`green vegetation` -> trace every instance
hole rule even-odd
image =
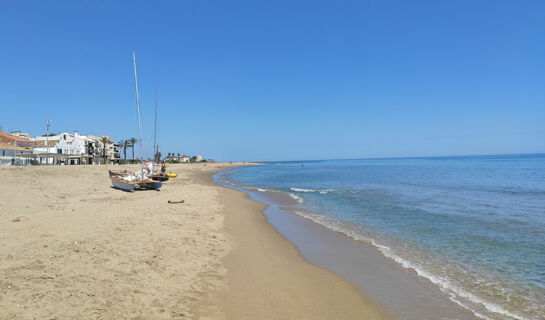
[[[131,142],[129,141],[131,140],[121,140],[120,139],[119,144],[123,149],[124,157],[125,161],[127,159],[126,155],[126,151],[128,147],[130,147]]]
[[[107,162],[106,149],[106,147],[108,143],[112,143],[114,142],[110,141],[108,137],[102,137],[102,138],[98,140],[102,143],[103,154],[104,160],[104,164],[108,163]]]
[[[130,141],[130,146],[132,149],[132,159],[134,159],[135,158],[134,153],[134,149],[136,142],[138,142],[137,138],[131,137],[129,141]]]

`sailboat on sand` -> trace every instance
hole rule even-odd
[[[142,140],[141,126],[139,102],[136,66],[135,58],[135,54],[133,51],[133,58],[135,82],[136,94],[136,102],[138,119],[139,135],[141,170],[133,173],[117,171],[108,171],[114,188],[126,191],[131,191],[137,188],[146,189],[154,189],[159,190],[162,186],[162,182],[153,180],[148,177],[150,173],[147,168],[144,167],[143,157]]]
[[[150,175],[147,176],[153,180],[164,182],[169,180],[169,178],[166,174],[162,173],[156,173],[154,172],[156,156],[158,152],[158,149],[156,144],[157,122],[157,118],[158,96],[158,89],[156,84],[156,90],[155,111],[155,117],[154,136],[154,140],[153,151],[154,155],[153,162],[152,160],[150,171],[151,169]]]

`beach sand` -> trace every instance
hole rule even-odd
[[[1,319],[305,319],[382,319],[388,316],[353,285],[330,272],[307,263],[299,255],[295,247],[268,225],[261,211],[265,205],[251,200],[243,193],[213,184],[210,175],[231,164],[181,164],[169,166],[168,170],[180,175],[165,184],[161,191],[139,191],[128,193],[111,188],[107,169],[133,169],[137,166],[57,166],[0,168],[0,313]],[[186,202],[169,205],[169,200]]]

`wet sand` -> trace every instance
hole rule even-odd
[[[250,198],[265,204],[264,214],[267,218],[267,222],[288,240],[295,245],[302,257],[313,264],[333,272],[356,285],[395,319],[411,320],[422,319],[477,319],[473,313],[450,300],[437,286],[426,279],[418,276],[414,271],[402,268],[399,264],[384,256],[375,248],[368,244],[356,241],[343,234],[327,228],[293,212],[297,206],[297,202],[287,195],[276,192],[261,192],[254,190],[234,187],[248,193]],[[217,183],[222,183],[221,179],[216,179]]]

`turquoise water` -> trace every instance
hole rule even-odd
[[[483,318],[494,319],[545,319],[545,154],[534,155],[484,156],[462,157],[310,161],[300,162],[282,162],[266,163],[262,166],[242,167],[227,170],[224,175],[230,182],[258,190],[284,192],[300,202],[297,213],[346,235],[369,243],[404,267],[413,269],[420,275],[429,279],[454,301]]]

